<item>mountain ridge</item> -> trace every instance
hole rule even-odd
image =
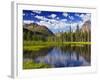
[[[38,32],[40,35],[50,36],[54,36],[54,33],[45,26],[43,25],[39,25],[35,23],[30,23],[32,24],[24,24],[23,26],[23,30],[27,29],[28,32],[28,30],[34,33],[36,33],[35,36]]]

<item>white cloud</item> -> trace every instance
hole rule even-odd
[[[88,14],[84,14],[78,15],[80,14],[74,14],[79,17],[83,20],[83,22],[87,21],[91,19],[91,14],[87,13]]]
[[[73,16],[69,16],[69,19],[74,20],[74,17]]]
[[[36,15],[35,17],[38,19],[45,21],[46,21],[48,20],[49,19],[43,16],[40,16]]]
[[[71,25],[72,31],[75,31],[76,29],[76,25],[77,27],[78,23],[72,23]]]
[[[91,19],[91,14],[86,14],[84,18],[84,21],[87,21]]]
[[[66,23],[62,21],[59,21],[52,19],[48,21],[50,22],[53,29],[62,29],[66,27]]]
[[[30,20],[24,20],[23,23],[26,24],[34,23],[34,21]]]
[[[79,21],[78,24],[80,28],[81,28],[84,23],[85,22]]]
[[[66,13],[65,11],[62,15],[65,17],[69,16],[68,15],[67,11]]]
[[[79,17],[84,18],[85,14],[81,14],[80,16],[79,14]]]
[[[55,14],[52,14],[48,17],[54,18],[58,15]]]
[[[60,21],[67,22],[67,19],[60,19],[62,20]]]
[[[71,23],[71,25],[72,27],[76,27],[77,25],[77,23]]]
[[[84,14],[78,15],[80,14],[74,14],[77,16],[81,18],[83,20],[78,22],[77,22],[80,28],[81,28],[84,23],[89,20],[91,21],[91,14],[87,13],[88,14]]]
[[[82,14],[78,16],[83,20],[81,21],[79,21],[78,24],[80,28],[81,28],[84,23],[89,20],[91,21],[91,14],[87,14],[89,13],[85,14]]]
[[[49,28],[51,24],[49,23],[51,22],[40,21],[41,22],[36,22],[40,25],[44,25],[48,27]]]
[[[31,15],[34,15],[32,12]]]
[[[58,20],[59,20],[59,17],[55,18]]]
[[[75,13],[75,16],[81,17],[80,16],[78,13]]]
[[[91,14],[81,14],[80,17],[82,18],[83,22],[87,21],[91,19]]]
[[[45,17],[36,15],[35,17],[38,19],[39,19],[43,20],[44,18]]]
[[[68,19],[61,19],[60,21],[59,17],[57,17],[53,15],[53,17],[51,17],[55,19],[50,19],[49,19],[43,16],[36,15],[35,17],[41,20],[40,21],[36,23],[40,25],[45,25],[46,26],[51,30],[54,32],[61,31],[65,31],[69,30],[69,27],[70,25],[74,32],[76,30],[76,26],[79,25],[80,28],[83,24],[83,21],[75,22],[74,22],[70,24],[67,20]],[[88,19],[89,19],[89,14],[87,15],[81,14],[83,15],[77,15],[80,16],[83,20]],[[74,18],[73,16],[69,16],[69,17],[72,21]],[[66,16],[67,16],[67,15],[66,14]],[[57,18],[54,18],[55,17]]]
[[[47,21],[41,21],[37,23],[40,25],[45,25],[46,26],[51,30],[56,32],[57,31],[67,31],[65,30],[69,29],[70,24],[66,22],[60,20],[50,19]]]

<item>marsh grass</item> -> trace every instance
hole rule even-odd
[[[44,42],[30,41],[24,41],[23,44],[23,50],[32,51],[38,51],[44,48],[46,48],[54,46],[64,46],[68,45],[75,46],[83,46],[84,45],[91,44],[91,42]]]

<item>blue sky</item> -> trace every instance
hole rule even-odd
[[[69,29],[70,25],[73,31],[75,30],[77,25],[79,25],[80,29],[81,27],[84,23],[86,21],[91,20],[91,14],[89,13],[84,13],[70,12],[65,11],[67,12],[60,12],[46,11],[41,11],[27,10],[23,10],[23,23],[28,24],[32,23],[36,23],[40,25],[44,25],[48,27],[49,29],[55,33],[60,32],[58,31],[63,31],[64,32],[69,31]]]

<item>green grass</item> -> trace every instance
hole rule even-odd
[[[23,62],[23,69],[34,69],[45,68],[49,68],[50,66],[50,65],[43,63],[36,63],[33,61],[25,61],[27,62]]]
[[[26,46],[35,46],[39,45],[42,46],[40,45],[45,46],[50,45],[48,46],[55,45],[62,45],[67,44],[65,45],[70,44],[91,44],[91,42],[45,42],[33,41],[24,41],[23,45]]]
[[[89,44],[90,46],[91,42],[45,42],[31,41],[24,41],[24,42],[23,46],[24,44],[23,48],[24,50],[31,51],[38,51],[44,48],[46,48],[54,46],[64,46],[68,45],[75,46],[80,46]]]
[[[24,46],[23,48],[24,50],[33,51],[39,51],[41,49],[45,48],[47,46],[41,46],[43,45],[39,46]]]
[[[64,42],[64,44],[77,44],[75,45],[81,44],[82,45],[87,44],[91,44],[91,42]]]

